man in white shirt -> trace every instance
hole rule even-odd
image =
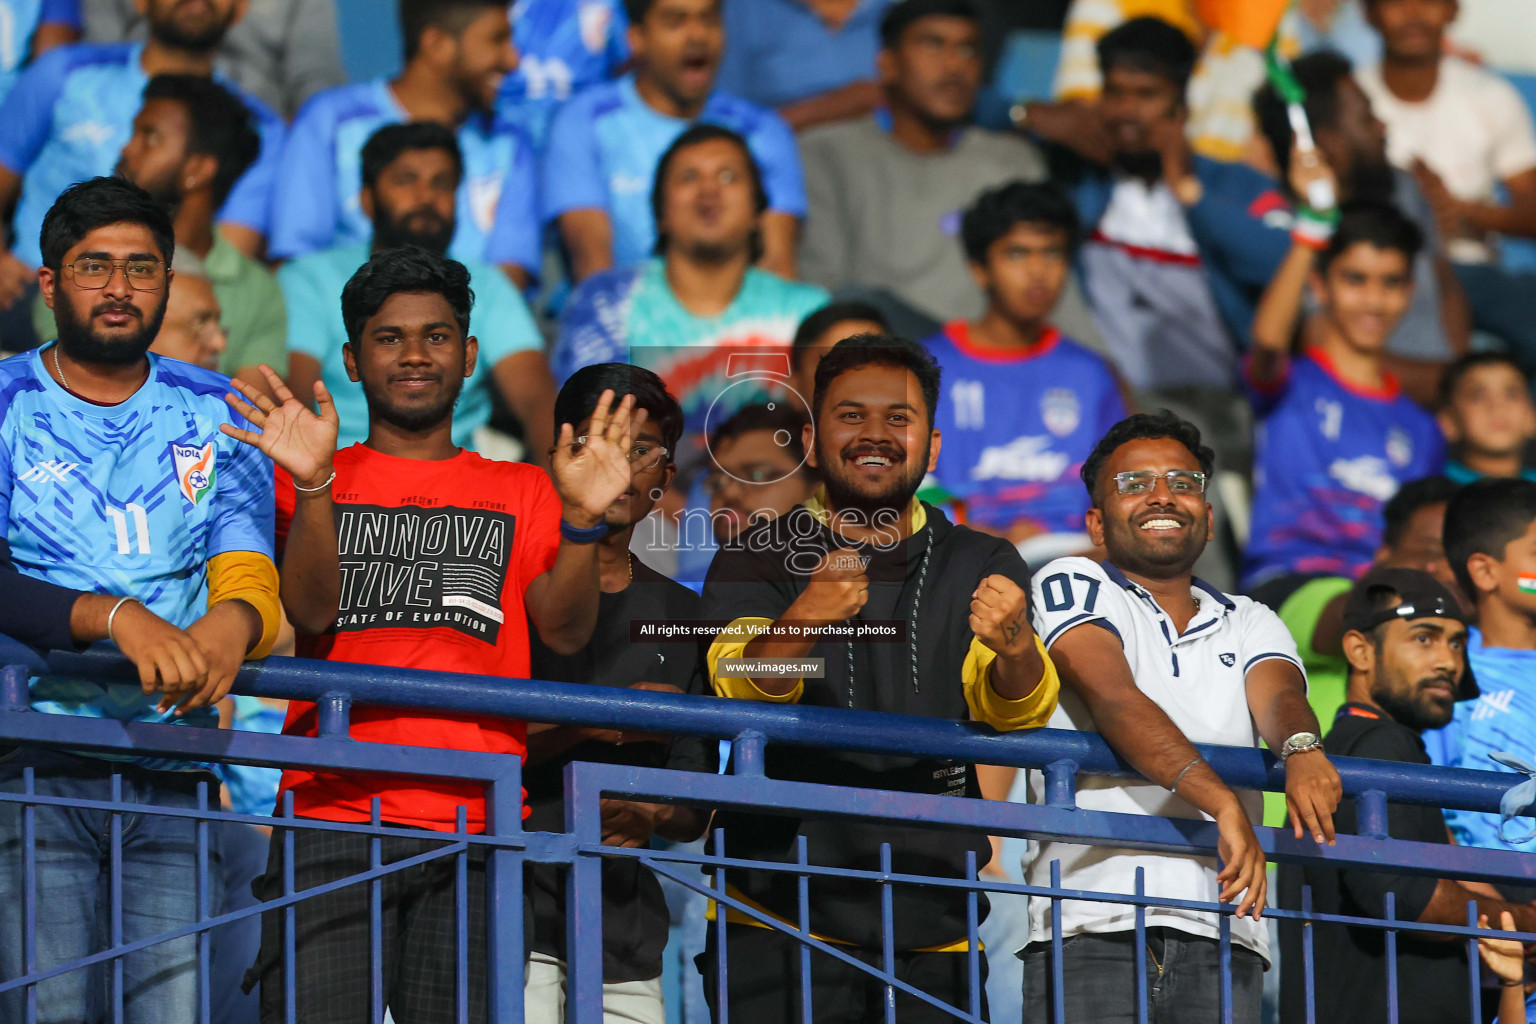
[[[1082,809],[1216,821],[1221,871],[1212,857],[1133,853],[1102,847],[1042,841],[1027,871],[1030,884],[1049,885],[1052,861],[1060,863],[1062,887],[1129,895],[1142,867],[1147,896],[1239,904],[1232,924],[1231,988],[1235,1022],[1258,1024],[1263,971],[1270,958],[1267,928],[1259,919],[1265,904],[1265,858],[1251,826],[1261,811],[1260,793],[1235,794],[1198,755],[1194,743],[1257,746],[1262,737],[1286,760],[1286,798],[1298,839],[1304,828],[1320,843],[1333,841],[1332,815],[1342,794],[1338,775],[1323,753],[1294,642],[1275,613],[1245,597],[1225,595],[1190,573],[1210,535],[1213,514],[1204,494],[1214,458],[1193,425],[1167,412],[1132,416],[1111,428],[1084,464],[1082,475],[1093,503],[1085,519],[1089,537],[1109,555],[1102,564],[1078,556],[1049,562],[1033,579],[1033,621],[1061,674],[1063,695],[1049,727],[1097,732],[1147,781],[1084,777],[1078,784],[1077,803]],[[1066,1022],[1130,1022],[1136,1019],[1134,908],[1129,905],[1075,901],[1061,904]],[[1218,1019],[1221,1005],[1217,914],[1150,907],[1146,913],[1149,1017],[1151,1023]],[[1051,899],[1031,898],[1031,942],[1024,950],[1026,1020],[1046,1020],[1052,1003]],[[1035,777],[1030,799],[1043,800],[1043,782]]]
[[[1381,64],[1359,69],[1355,75],[1375,114],[1387,127],[1388,155],[1393,164],[1412,172],[1432,205],[1451,260],[1467,296],[1477,328],[1495,333],[1509,342],[1529,368],[1536,365],[1536,306],[1531,298],[1536,284],[1529,275],[1511,275],[1497,267],[1496,235],[1536,238],[1536,135],[1530,111],[1516,89],[1502,77],[1444,51],[1445,35],[1458,15],[1458,0],[1367,0],[1367,15],[1384,42]]]

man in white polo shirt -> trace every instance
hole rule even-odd
[[[1226,595],[1190,574],[1212,531],[1211,507],[1203,496],[1213,457],[1193,425],[1165,411],[1123,419],[1102,438],[1081,470],[1093,504],[1085,517],[1089,537],[1108,552],[1103,564],[1079,556],[1052,561],[1033,577],[1034,625],[1061,673],[1062,699],[1048,726],[1097,732],[1148,781],[1084,777],[1078,781],[1077,804],[1084,809],[1216,821],[1222,870],[1214,858],[1125,852],[1106,847],[1042,841],[1027,872],[1030,884],[1050,885],[1051,862],[1060,860],[1064,888],[1125,894],[1134,892],[1136,868],[1143,868],[1147,895],[1181,900],[1238,903],[1232,933],[1232,999],[1236,1024],[1258,1024],[1263,972],[1270,957],[1266,925],[1258,919],[1265,903],[1265,859],[1251,826],[1261,813],[1260,793],[1235,794],[1198,755],[1193,743],[1257,746],[1262,737],[1286,760],[1286,799],[1299,838],[1304,827],[1320,843],[1333,841],[1332,815],[1342,794],[1338,775],[1323,753],[1294,642],[1274,612],[1244,597]],[[1134,909],[1130,905],[1074,901],[1061,904],[1066,1021],[1111,1024],[1136,1020]],[[1146,912],[1149,1023],[1220,1020],[1218,921],[1213,913],[1151,908]],[[1026,1020],[1046,1020],[1052,1003],[1051,900],[1031,897],[1031,941],[1024,951]],[[1043,781],[1033,778],[1031,800],[1043,800]]]

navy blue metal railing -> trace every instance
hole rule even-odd
[[[808,863],[802,838],[799,864],[753,862],[725,857],[719,834],[712,854],[603,846],[600,801],[606,797],[856,820],[1171,853],[1213,856],[1218,840],[1214,823],[1080,810],[1074,804],[1079,775],[1135,775],[1095,734],[1044,730],[1002,735],[973,724],[836,709],[762,704],[545,682],[275,658],[245,668],[234,691],[248,696],[313,701],[319,706],[319,737],[307,738],[36,714],[26,710],[28,673],[137,680],[131,666],[109,647],[44,655],[0,637],[0,741],[69,750],[152,753],[202,761],[452,778],[486,785],[486,833],[436,833],[443,847],[408,861],[386,864],[318,889],[294,890],[291,869],[281,898],[138,942],[118,943],[84,961],[38,969],[31,954],[39,925],[30,892],[26,912],[27,973],[0,981],[0,996],[21,988],[31,995],[37,982],[94,963],[120,964],[124,956],[159,941],[195,934],[264,911],[283,911],[290,955],[294,905],[303,899],[364,880],[374,887],[388,873],[438,857],[466,858],[471,847],[488,851],[489,1019],[497,1024],[522,1020],[522,867],[526,861],[568,864],[568,1004],[577,1024],[601,1021],[602,985],[601,858],[630,857],[746,916],[792,934],[805,948],[864,969],[885,985],[888,1022],[897,992],[940,1005],[894,976],[888,917],[892,885],[952,887],[970,893],[970,1005],[947,1008],[956,1019],[980,1024],[976,892],[1013,893],[1051,899],[1057,916],[1063,900],[1094,900],[1135,906],[1138,947],[1144,938],[1143,915],[1151,907],[1181,908],[1218,917],[1224,964],[1230,956],[1230,906],[1146,897],[1140,891],[1095,894],[1061,889],[1056,871],[1048,888],[977,878],[974,862],[965,879],[895,874],[886,847],[880,870],[852,871]],[[733,775],[708,775],[602,764],[573,764],[566,769],[567,831],[561,835],[521,831],[519,759],[486,754],[353,742],[346,735],[352,704],[434,709],[571,725],[632,729],[734,741]],[[1337,758],[1346,796],[1358,802],[1360,833],[1323,848],[1279,830],[1259,829],[1260,842],[1271,860],[1495,882],[1536,883],[1536,856],[1385,839],[1388,801],[1493,812],[1518,775]],[[1043,805],[1014,804],[774,780],[764,776],[764,749],[769,744],[957,760],[1042,770],[1047,787]],[[866,879],[881,886],[888,921],[881,965],[875,968],[809,933],[805,878],[828,875]],[[799,927],[787,926],[725,892],[725,876],[743,868],[789,872],[801,877]],[[205,795],[197,810],[176,810],[108,802],[100,809],[281,826],[288,845],[296,828],[359,832],[375,837],[422,835],[415,830],[224,813]],[[1475,911],[1464,928],[1313,914],[1309,908],[1284,908],[1272,915],[1385,929],[1390,944],[1403,934],[1453,935],[1466,941],[1473,982],[1468,1021],[1479,1018]],[[1245,789],[1283,790],[1283,771],[1268,751],[1202,746],[1202,753],[1227,783]],[[0,801],[36,806],[56,802],[28,791],[0,794]],[[372,998],[376,1020],[384,1007],[375,966]],[[1230,986],[1223,983],[1224,1019],[1231,1020]],[[293,1018],[293,982],[289,971],[286,1002]],[[719,914],[717,938],[724,946],[726,914]],[[463,1009],[467,983],[461,970],[458,1001]],[[1137,973],[1144,1015],[1147,979]],[[206,993],[206,951],[200,948],[200,968]],[[1058,983],[1055,1021],[1064,1020]],[[707,882],[689,868],[714,874]]]

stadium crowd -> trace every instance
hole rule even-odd
[[[815,864],[871,870],[888,842],[895,871],[962,878],[970,855],[985,873],[1099,891],[1234,904],[1228,977],[1235,1021],[1346,1021],[1460,1022],[1476,975],[1466,944],[1316,925],[1316,982],[1303,985],[1301,933],[1263,917],[1310,887],[1318,911],[1458,926],[1477,903],[1486,1005],[1506,1024],[1528,1020],[1525,949],[1491,930],[1536,932],[1536,892],[1452,879],[1267,864],[1254,826],[1283,826],[1322,845],[1359,827],[1329,754],[1501,771],[1500,750],[1536,760],[1536,280],[1514,256],[1536,233],[1536,129],[1518,90],[1451,40],[1458,0],[1304,0],[1278,4],[1268,58],[1218,18],[1222,2],[1083,0],[1053,5],[1062,35],[1056,97],[992,103],[993,37],[1030,6],[966,0],[518,0],[398,0],[401,67],[387,78],[345,82],[331,0],[0,0],[0,523],[0,633],[46,650],[116,642],[140,684],[43,675],[29,681],[33,710],[53,714],[318,736],[317,707],[229,695],[241,663],[277,652],[322,660],[970,720],[1004,732],[1044,727],[1098,732],[1143,778],[1083,781],[1079,808],[1215,822],[1220,860],[1038,841],[1023,855],[987,837],[605,799],[605,844],[693,843],[723,828],[727,856],[793,865],[801,835]],[[112,928],[128,943],[197,921],[195,821],[189,815],[135,815],[109,850],[111,799],[190,811],[210,778],[233,810],[416,830],[373,845],[363,833],[218,823],[216,907],[234,910],[438,849],[437,833],[485,830],[485,796],[475,785],[0,746],[0,791],[58,798],[42,806],[0,801],[0,982],[93,955]],[[396,1024],[457,1020],[458,914],[468,913],[469,1020],[486,1019],[487,931],[484,851],[470,859],[465,911],[447,858],[385,877],[381,948],[371,949],[369,887],[353,884],[215,932],[209,993],[200,993],[196,937],[163,941],[121,958],[122,1021],[190,1023],[205,995],[218,1022],[283,1022],[290,980],[300,1021],[370,1022],[373,955]],[[800,1021],[800,944],[734,908],[705,938],[702,901],[668,889],[638,859],[603,861],[604,1015],[609,1022]],[[1061,995],[1069,1022],[1137,1020],[1135,918],[1122,904],[999,898],[985,921],[988,1020],[1044,1022]],[[578,760],[712,772],[728,754],[686,737],[356,706],[352,739],[523,757],[525,829],[563,829],[563,766]],[[1045,800],[1041,775],[949,760],[769,750],[773,778],[1001,800]],[[1223,934],[1213,915],[1163,906],[1147,911],[1148,1021],[1220,1020]],[[968,1005],[967,899],[959,888],[894,887],[895,974],[946,1003]],[[539,864],[526,872],[526,1014],[541,1024],[565,1019],[566,880]],[[883,962],[880,887],[845,876],[811,879],[810,930],[868,965]],[[113,1016],[100,964],[0,994],[0,1021],[93,1024]],[[885,986],[819,951],[810,958],[814,1021],[883,1021]],[[1515,850],[1495,815],[1392,805],[1392,838]],[[1233,791],[1194,745],[1268,746],[1284,764],[1284,794]],[[793,874],[738,869],[727,891],[769,918],[799,915]],[[643,641],[638,621],[717,622],[699,642]],[[29,886],[46,911],[31,951],[17,942]],[[849,620],[901,626],[888,643],[843,640]],[[898,1021],[951,1020],[928,1002],[897,994]],[[821,658],[821,676],[764,670]]]

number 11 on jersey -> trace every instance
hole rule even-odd
[[[115,531],[118,554],[125,555],[137,554],[142,555],[151,555],[151,543],[146,510],[136,503],[128,503],[124,508],[106,507],[105,512]],[[134,537],[130,538],[129,519],[133,521]],[[137,552],[133,549],[136,540]]]

